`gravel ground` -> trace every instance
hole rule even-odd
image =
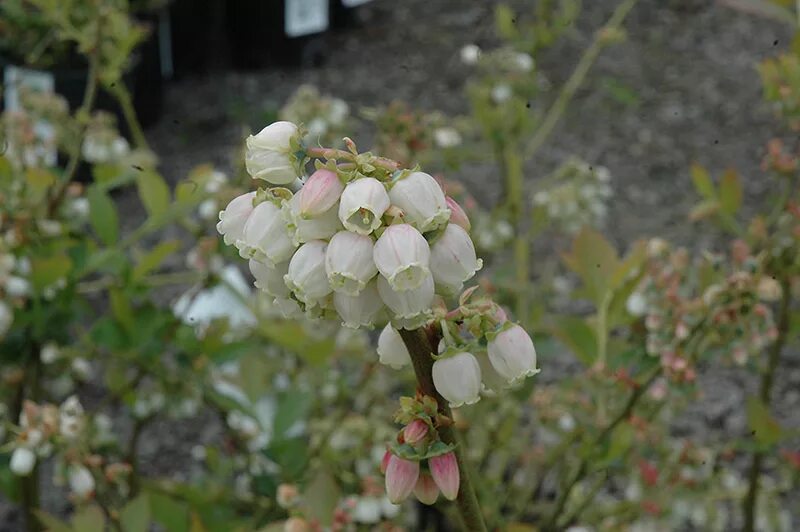
[[[527,170],[532,179],[543,176],[571,153],[610,169],[615,187],[607,232],[621,248],[642,237],[658,235],[695,247],[709,246],[715,237],[698,232],[685,218],[696,199],[687,173],[690,163],[697,160],[716,174],[731,166],[743,175],[746,207],[751,209],[763,202],[769,185],[758,169],[765,143],[779,129],[764,103],[755,64],[788,44],[791,30],[775,23],[723,8],[708,0],[641,0],[627,20],[628,40],[605,51],[548,144]],[[224,71],[172,83],[167,89],[164,118],[147,135],[162,159],[163,171],[173,183],[198,163],[209,162],[231,169],[243,136],[242,121],[257,128],[261,110],[276,110],[300,83],[310,83],[357,106],[383,105],[398,97],[420,108],[455,114],[467,112],[462,90],[468,71],[458,61],[458,50],[470,41],[489,48],[494,44],[492,16],[495,1],[430,0],[376,1],[360,9],[361,29],[332,32],[324,37],[327,58],[323,66],[303,69],[274,69],[248,73]],[[755,377],[730,369],[701,375],[702,396],[675,428],[676,433],[720,441],[746,432],[742,399],[755,388]],[[569,76],[581,52],[617,3],[613,0],[586,1],[576,30],[541,57],[540,68],[557,88]],[[153,429],[159,449],[144,449],[143,463],[158,455],[157,471],[176,474],[190,458],[184,441],[198,441],[196,422]],[[777,418],[786,425],[800,428],[800,356],[795,352],[787,355],[775,391]],[[456,176],[472,186],[472,193],[489,204],[497,198],[492,189],[475,186],[497,173],[490,165],[477,165]],[[608,86],[624,87],[629,98],[615,98]],[[202,439],[209,437],[206,423]]]

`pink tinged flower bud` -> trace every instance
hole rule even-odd
[[[399,292],[394,290],[383,276],[377,276],[377,286],[380,297],[393,314],[393,321],[396,327],[411,329],[419,327],[430,319],[432,306],[434,298],[434,283],[431,275],[427,275],[422,284],[417,288]]]
[[[34,467],[36,462],[36,457],[33,451],[25,447],[20,447],[15,449],[11,457],[9,467],[12,473],[18,476],[26,476],[30,474]]]
[[[289,295],[289,290],[284,280],[284,276],[288,273],[288,261],[271,267],[250,258],[248,265],[251,273],[255,279],[254,286],[274,297],[279,298],[287,298]]]
[[[291,241],[283,218],[280,209],[270,201],[266,201],[257,205],[251,214],[244,227],[243,237],[235,243],[242,258],[254,259],[269,266],[273,266],[290,258],[296,246]]]
[[[299,216],[305,218],[317,216],[331,209],[338,201],[344,189],[344,185],[335,172],[325,169],[319,169],[311,175],[297,195],[299,198]]]
[[[451,224],[455,224],[461,227],[468,232],[471,230],[471,223],[466,213],[460,205],[452,198],[448,196],[445,198],[447,206],[450,210],[450,216],[449,221]]]
[[[381,473],[385,475],[390,460],[393,455],[390,450],[386,450],[383,456],[381,461],[380,468]]]
[[[377,352],[379,356],[379,360],[382,364],[387,365],[395,369],[399,369],[407,365],[411,362],[409,353],[399,333],[393,328],[391,324],[387,324],[382,331],[378,339]]]
[[[250,192],[239,196],[233,199],[224,210],[219,213],[219,221],[216,226],[217,230],[223,237],[225,245],[232,245],[243,238],[245,223],[254,209],[252,202],[255,196],[255,192]]]
[[[387,496],[392,503],[398,504],[406,499],[412,492],[416,486],[420,471],[419,464],[420,463],[403,459],[396,456],[392,455],[389,460],[386,470],[385,483]]]
[[[89,497],[93,494],[95,487],[95,480],[91,473],[85,466],[79,465],[74,465],[69,468],[68,477],[68,481],[71,492],[80,498],[85,499]]]
[[[325,255],[327,244],[323,241],[311,241],[301,246],[290,260],[287,274],[284,276],[284,280],[297,299],[308,305],[314,305],[331,292],[325,268]]]
[[[333,296],[333,303],[335,308],[342,320],[342,324],[346,327],[356,329],[362,327],[373,327],[375,323],[381,315],[384,305],[379,295],[376,287],[376,283],[372,280],[357,296],[351,296],[341,292],[335,292]]]
[[[297,177],[297,173],[292,163],[292,149],[291,144],[292,138],[299,135],[297,126],[291,122],[281,121],[267,126],[256,135],[249,136],[246,141],[246,150],[245,161],[247,172],[254,178],[262,179],[276,185],[284,185],[293,182]]]
[[[429,473],[421,473],[414,489],[414,494],[419,501],[427,505],[431,505],[435,503],[438,498],[440,490],[433,478]]]
[[[437,456],[429,459],[429,465],[432,477],[446,499],[451,500],[455,500],[458,494],[460,482],[460,476],[457,461],[454,452],[450,452],[443,455]]]
[[[288,225],[288,231],[294,244],[297,245],[314,240],[326,240],[342,229],[337,213],[338,209],[334,206],[320,214],[312,217],[305,217],[301,216],[299,209],[300,202],[299,195],[294,195],[291,200],[283,204],[283,213],[284,219]]]
[[[373,252],[374,244],[370,237],[347,231],[340,231],[331,238],[326,253],[326,270],[331,286],[334,291],[351,296],[356,296],[366,287],[368,282],[379,272],[373,260]]]
[[[488,342],[487,349],[490,362],[497,372],[509,383],[514,383],[528,376],[538,373],[536,366],[536,352],[532,341],[529,335],[521,326],[514,324],[501,332]]]
[[[451,356],[436,360],[433,365],[432,375],[435,388],[449,403],[451,407],[457,407],[467,404],[475,404],[480,398],[479,394],[481,385],[481,372],[479,364],[475,356],[468,352],[461,352]]]
[[[398,180],[389,191],[389,197],[392,204],[400,208],[404,214],[404,220],[408,223],[413,225],[421,232],[426,232],[436,228],[446,222],[450,217],[450,212],[442,189],[433,177],[423,172],[414,172]]]
[[[410,225],[406,224],[388,226],[375,244],[373,252],[373,258],[378,270],[386,279],[393,290],[398,291],[412,290],[420,287],[429,275],[430,249],[427,242],[420,232]]]
[[[431,249],[430,262],[430,268],[439,292],[446,295],[450,295],[460,292],[464,282],[471,278],[482,266],[482,261],[476,258],[475,248],[469,234],[460,226],[453,224],[449,224],[439,239],[435,241]]]
[[[419,419],[415,419],[405,426],[403,433],[403,437],[406,443],[413,445],[423,440],[429,431],[428,425],[423,421]]]
[[[338,213],[339,219],[347,230],[367,236],[381,225],[383,215],[390,205],[390,199],[383,184],[374,178],[361,178],[347,184],[341,196]]]

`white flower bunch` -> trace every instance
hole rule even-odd
[[[453,296],[481,267],[460,208],[454,212],[437,181],[430,175],[417,170],[399,170],[397,163],[359,152],[348,138],[350,151],[303,147],[301,130],[290,122],[276,122],[247,140],[246,163],[250,175],[276,185],[300,184],[295,193],[281,185],[238,196],[220,213],[217,227],[226,244],[235,246],[243,258],[247,259],[257,287],[275,298],[275,305],[290,317],[301,311],[311,318],[338,318],[347,328],[371,327],[390,320],[397,328],[415,329],[430,321],[436,296]],[[301,176],[309,157],[318,158],[316,171],[307,177]]]

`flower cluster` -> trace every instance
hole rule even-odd
[[[313,146],[320,143],[326,144],[337,141],[342,138],[349,116],[350,110],[348,105],[344,100],[330,96],[322,95],[315,86],[306,84],[299,86],[279,112],[280,119],[290,122],[306,124],[307,130],[306,141]]]
[[[610,172],[604,167],[592,166],[576,158],[572,158],[556,171],[554,184],[535,193],[532,199],[534,207],[544,211],[548,220],[561,230],[569,234],[575,234],[584,226],[596,227],[603,224],[608,212],[607,203],[613,193],[610,184]]]
[[[763,83],[765,99],[773,105],[777,113],[788,122],[793,129],[800,129],[800,81],[800,59],[796,54],[788,53],[767,59],[759,65],[759,70]]]
[[[276,122],[247,140],[246,166],[250,175],[276,185],[292,185],[297,191],[279,186],[239,195],[220,213],[217,228],[227,244],[236,246],[241,256],[247,259],[257,287],[270,294],[288,317],[303,313],[314,318],[337,316],[346,327],[372,327],[389,318],[396,327],[414,329],[431,320],[435,295],[456,295],[481,266],[468,231],[469,225],[460,208],[454,210],[435,179],[422,171],[398,170],[396,163],[357,151],[350,140],[350,151],[320,149],[313,151],[302,146],[300,129],[290,122]],[[309,177],[299,180],[309,154],[325,159]]]
[[[130,147],[126,139],[120,135],[116,128],[114,116],[108,113],[97,112],[92,118],[88,125],[81,149],[84,160],[92,164],[119,162],[130,153]]]

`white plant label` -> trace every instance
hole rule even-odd
[[[285,32],[288,37],[297,37],[322,32],[329,28],[328,0],[285,0],[285,23],[284,28]]]

